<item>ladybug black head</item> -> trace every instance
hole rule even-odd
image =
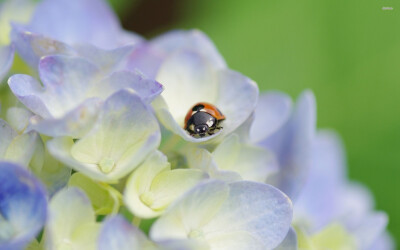
[[[209,129],[208,125],[202,124],[200,125],[198,125],[194,127],[194,132],[200,136],[201,137],[205,136]]]

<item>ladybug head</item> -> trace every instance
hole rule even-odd
[[[194,131],[197,134],[201,137],[205,136],[209,129],[209,127],[207,125],[203,124],[195,126]]]

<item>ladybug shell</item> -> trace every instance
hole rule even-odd
[[[193,114],[197,112],[205,112],[216,118],[217,121],[223,120],[226,118],[225,117],[222,113],[217,107],[212,104],[210,104],[205,102],[201,102],[192,106],[191,110],[190,108],[185,118],[185,128],[187,125],[187,123]]]

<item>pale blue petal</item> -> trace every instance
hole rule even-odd
[[[367,249],[369,250],[394,250],[396,249],[395,242],[391,235],[386,231],[382,233],[377,240],[376,239],[372,246]]]
[[[196,240],[168,240],[157,242],[151,242],[143,232],[129,223],[120,215],[116,215],[105,220],[104,222],[98,238],[98,250],[139,250],[143,249],[148,250],[205,250],[209,249]]]
[[[136,92],[145,102],[150,102],[163,91],[162,85],[153,80],[147,79],[137,73],[126,71],[121,71],[115,72],[109,76],[102,78],[102,73],[97,66],[85,59],[80,57],[58,56],[48,56],[41,58],[39,66],[39,73],[43,86],[32,77],[25,75],[15,75],[10,78],[9,85],[12,91],[21,102],[34,113],[40,116],[31,118],[31,124],[30,128],[50,136],[71,136],[78,138],[82,136],[86,133],[93,123],[97,114],[97,108],[100,101],[105,99],[114,93],[124,88],[129,88]],[[122,54],[127,52],[122,48]]]
[[[8,73],[12,65],[13,60],[14,56],[14,46],[12,45],[8,45],[10,46],[0,46],[0,84],[2,83],[3,79]]]
[[[241,232],[245,232],[260,243],[261,249],[271,249],[277,246],[282,242],[289,230],[292,219],[292,204],[288,197],[279,190],[269,185],[253,182],[242,181],[229,184],[230,191],[227,199],[217,213],[209,223],[203,227],[207,239],[213,249],[242,249],[249,248],[242,242],[240,242],[241,238],[223,237],[228,234],[235,233],[234,235],[239,236]],[[252,243],[251,240],[246,243]]]
[[[41,119],[39,116],[35,116],[30,119],[30,124],[27,129],[27,131],[33,130],[46,135],[54,137],[61,136],[70,136],[74,138],[80,138],[85,135],[94,124],[96,120],[101,102],[98,98],[91,98],[83,102],[83,103],[60,118]]]
[[[44,118],[51,118],[52,116],[45,103],[46,100],[42,98],[44,91],[42,87],[38,81],[32,77],[27,75],[17,74],[10,77],[8,81],[9,86],[11,90],[14,94],[19,100],[21,102],[30,110],[34,113]]]
[[[150,246],[151,242],[147,238],[142,231],[128,223],[122,216],[118,215],[117,216],[111,217],[104,221],[98,239],[98,250],[137,250],[144,249],[146,245]]]
[[[257,106],[255,110],[255,117],[250,130],[250,140],[253,142],[258,142],[263,140],[275,132],[289,119],[292,109],[292,103],[291,98],[287,95],[283,93],[276,91],[270,91],[272,92],[262,93],[259,97]]]
[[[157,37],[150,41],[151,46],[152,46],[163,52],[165,54],[169,55],[179,50],[187,49],[196,51],[197,53],[201,53],[201,55],[206,57],[209,62],[216,68],[226,68],[226,63],[211,40],[202,31],[198,30],[176,30],[168,32]]]
[[[22,249],[38,234],[45,222],[47,215],[47,200],[45,190],[39,181],[31,174],[26,170],[19,166],[14,164],[4,162],[0,162],[0,221],[1,225],[0,236],[0,249]]]
[[[388,217],[386,213],[382,212],[370,212],[353,231],[353,234],[357,240],[359,248],[365,250],[370,248],[373,244],[385,230],[388,223]]]
[[[350,230],[357,228],[362,222],[370,216],[370,214],[374,207],[374,202],[373,197],[370,191],[363,185],[355,182],[351,182],[338,188],[339,195],[338,203],[341,206],[338,206],[337,211],[339,215],[337,219]]]
[[[106,2],[102,0],[44,0],[39,3],[34,13],[29,26],[31,32],[38,33],[69,44],[84,43],[92,44],[101,48],[114,48],[117,43],[119,33],[121,28],[118,19]]]
[[[309,90],[301,94],[290,118],[281,128],[265,140],[259,143],[266,147],[276,154],[279,165],[279,170],[277,174],[270,177],[268,182],[277,187],[289,196],[292,200],[296,199],[304,184],[311,162],[311,148],[314,137],[316,122],[316,111],[314,95]]]
[[[77,55],[77,53],[71,46],[64,43],[47,37],[40,34],[31,33],[26,27],[16,24],[12,24],[11,39],[17,51],[19,56],[33,68],[37,68],[39,61],[41,57],[55,54],[70,55]]]
[[[45,36],[41,34],[38,34],[28,31],[26,27],[20,25],[14,24],[11,36],[19,55],[32,67],[36,68],[41,57],[58,54],[57,55],[79,56],[84,58],[99,67],[105,75],[118,69],[122,69],[126,66],[126,61],[130,53],[135,49],[136,45],[129,45],[107,50],[98,48],[91,44],[83,43],[71,45]]]
[[[104,98],[109,97],[110,93],[114,93],[122,89],[131,89],[147,103],[151,103],[156,97],[160,95],[163,90],[163,86],[159,83],[144,76],[137,72],[123,71],[115,72],[101,81],[96,86],[93,90],[92,95],[97,96]]]
[[[57,56],[48,56],[41,59],[39,67],[39,74],[44,86],[42,87],[34,78],[24,75],[14,75],[9,80],[9,85],[12,91],[21,102],[33,112],[43,118],[57,118],[61,117],[71,110],[75,108],[82,102],[88,98],[88,93],[93,85],[95,80],[95,75],[98,71],[97,67],[86,60],[77,57]]]
[[[222,56],[221,56],[212,42],[205,34],[198,30],[190,30],[186,31],[182,30],[176,30],[160,35],[149,42],[143,45],[131,55],[128,65],[128,69],[133,69],[137,68],[149,77],[156,77],[158,71],[162,63],[175,53],[181,50],[190,50],[200,54],[204,57],[216,68],[226,68],[226,64]]]
[[[109,72],[113,72],[119,69],[123,69],[125,62],[125,60],[129,55],[135,48],[135,46],[125,46],[110,50],[106,50],[100,49],[92,45],[88,44],[79,44],[73,46],[76,53],[80,56],[86,59],[95,65],[102,70],[103,74],[108,74]]]
[[[312,146],[312,156],[311,165],[306,183],[295,203],[295,217],[301,218],[306,216],[309,217],[312,231],[321,229],[331,222],[340,212],[340,207],[344,205],[340,201],[342,198],[342,187],[345,183],[346,177],[344,152],[342,143],[339,137],[332,131],[326,131],[322,130],[317,133]]]

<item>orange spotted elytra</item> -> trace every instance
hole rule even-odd
[[[217,129],[219,130],[223,128],[218,124],[226,118],[219,109],[215,106],[211,104],[203,102],[201,102],[194,105],[188,112],[185,118],[185,129],[189,132],[191,136],[196,137],[198,136],[203,138],[206,134],[211,135],[215,133]]]

